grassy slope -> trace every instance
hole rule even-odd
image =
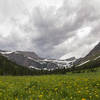
[[[0,79],[0,100],[100,100],[100,68],[96,68],[99,70],[97,72],[91,73],[93,72],[76,74],[69,73],[66,75],[57,75],[33,76],[34,77],[30,76],[16,77],[8,76],[1,76]]]

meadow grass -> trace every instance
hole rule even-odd
[[[0,76],[0,100],[100,100],[100,71],[93,73],[85,73],[75,74],[69,73],[65,75],[53,75],[35,76]]]

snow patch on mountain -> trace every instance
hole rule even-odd
[[[87,61],[86,61],[78,65],[79,66],[83,65],[91,61],[89,60]]]
[[[100,56],[99,56],[94,59],[95,60],[96,60],[100,58]]]
[[[41,70],[41,69],[33,66],[29,66],[29,68],[36,69],[37,70]]]
[[[8,52],[5,51],[4,52],[0,52],[1,54],[5,55],[6,54],[10,54],[14,52],[10,52],[6,51]]]

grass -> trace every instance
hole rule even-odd
[[[69,73],[65,75],[57,75],[33,76],[0,76],[0,100],[100,100],[100,68],[98,68],[99,71],[94,73],[90,72],[89,73],[85,73],[75,74]]]

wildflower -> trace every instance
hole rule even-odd
[[[30,99],[31,100],[33,100],[32,96]]]
[[[77,92],[80,93],[80,91]]]
[[[100,96],[96,95],[94,96],[98,97]]]
[[[18,100],[18,98],[14,99],[17,100]]]
[[[88,89],[88,87],[85,88]]]
[[[95,85],[99,86],[100,84],[98,83]]]
[[[82,100],[87,100],[84,98],[82,98]]]
[[[0,97],[2,95],[1,91],[0,93]]]
[[[39,95],[39,98],[42,98],[43,96],[44,95]]]
[[[55,88],[55,91],[59,90],[57,89],[59,88]]]
[[[91,98],[92,98],[92,96],[88,96]]]
[[[69,98],[72,99],[72,96]]]

